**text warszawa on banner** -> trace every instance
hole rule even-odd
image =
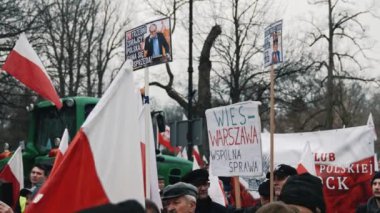
[[[258,110],[259,102],[249,101],[221,107],[213,108],[206,111],[206,115],[210,150],[210,167],[212,175],[221,176],[262,176],[262,160],[261,129],[261,125]]]

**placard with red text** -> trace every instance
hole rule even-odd
[[[222,107],[213,108],[206,111],[206,114],[210,152],[210,168],[213,175],[220,176],[262,176],[262,159],[261,136],[261,125],[258,110],[260,103],[251,101],[249,102],[244,102]]]

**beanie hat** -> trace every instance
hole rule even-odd
[[[322,184],[321,180],[317,177],[306,173],[305,174],[292,176],[288,178],[282,189],[279,199],[287,204],[292,204],[302,206],[308,208],[314,212],[317,208],[323,213],[325,212],[325,205],[323,197]]]
[[[182,181],[186,183],[189,183],[196,186],[200,184],[202,184],[209,181],[209,174],[207,170],[205,169],[197,169],[192,171],[191,171],[182,177]]]
[[[371,180],[371,185],[372,185],[375,179],[379,179],[380,177],[380,172],[376,172]]]
[[[263,182],[259,185],[258,191],[261,196],[268,197],[270,196],[270,182],[271,181],[267,180]]]

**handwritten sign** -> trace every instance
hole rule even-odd
[[[206,111],[206,115],[210,150],[210,168],[213,175],[220,176],[262,176],[262,164],[261,131],[261,125],[258,110],[259,102],[243,102],[237,104],[221,107],[213,108]]]

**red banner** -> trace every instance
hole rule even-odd
[[[335,212],[341,212],[354,213],[357,206],[361,203],[365,203],[371,197],[372,193],[370,182],[374,173],[374,157],[372,156],[351,164],[346,167],[341,167],[322,164],[316,166],[317,175],[320,177],[323,182],[323,189],[326,208],[326,212],[330,213]]]

